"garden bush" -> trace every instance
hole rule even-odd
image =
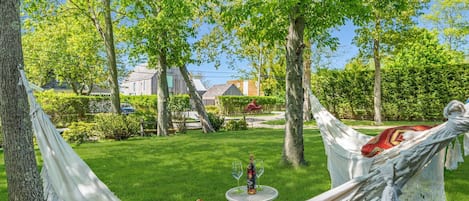
[[[108,113],[103,113],[95,116],[96,128],[100,132],[108,139],[123,140],[127,139],[130,137],[138,134],[140,126],[140,122],[138,118],[132,114],[128,115],[120,115]]]
[[[157,96],[155,95],[142,95],[134,96],[126,95],[122,95],[121,97],[121,101],[124,102],[131,104],[136,110],[137,111],[145,113],[150,113],[156,115],[157,113]]]
[[[216,114],[220,114],[220,110],[218,106],[214,105],[206,105],[205,108],[206,112],[209,113]]]
[[[231,119],[233,120],[228,120],[224,126],[225,130],[230,131],[243,130],[247,130],[247,123],[244,119],[236,120]]]
[[[48,114],[55,126],[60,127],[68,127],[71,122],[84,121],[92,122],[92,115],[88,114],[91,112],[91,108],[96,108],[90,105],[97,104],[104,101],[109,101],[109,97],[91,96],[79,96],[74,94],[68,93],[58,93],[53,90],[48,90],[40,93],[36,93],[37,100],[46,114]]]
[[[207,113],[210,123],[211,121],[212,126],[215,131],[219,131],[222,127],[224,123],[225,119],[223,116],[216,115],[212,113]]]
[[[97,141],[103,137],[105,136],[100,132],[95,129],[96,125],[95,123],[77,122],[73,122],[68,128],[62,135],[65,140],[70,143],[81,144],[85,142],[93,142]]]

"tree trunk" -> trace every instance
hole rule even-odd
[[[4,156],[8,188],[8,201],[31,201],[44,200],[42,185],[42,181],[40,177],[34,152],[32,126],[29,114],[29,107],[26,92],[24,86],[19,84],[20,76],[18,67],[23,65],[23,59],[21,41],[20,2],[16,0],[4,0],[0,2],[0,28],[0,110],[2,130],[4,137]]]
[[[296,167],[305,164],[304,155],[303,132],[303,120],[302,116],[303,112],[304,91],[302,87],[303,66],[302,59],[303,61],[302,55],[304,47],[303,40],[305,21],[302,15],[299,13],[300,5],[296,5],[291,11],[289,18],[290,21],[289,32],[287,36],[286,53],[286,59],[287,63],[286,70],[286,123],[284,145],[282,158],[284,163],[291,164]]]
[[[170,119],[168,107],[169,96],[168,92],[167,75],[167,68],[166,57],[165,52],[160,52],[158,57],[158,62],[159,64],[157,70],[157,92],[158,100],[157,107],[158,111],[157,128],[157,136],[168,136],[169,122],[169,117]]]
[[[111,96],[112,110],[114,113],[121,114],[120,105],[119,87],[117,71],[116,57],[114,41],[113,32],[113,28],[111,15],[110,4],[110,0],[103,0],[104,5],[105,9],[105,31],[103,39],[105,43],[107,58],[108,56],[109,77],[109,81],[111,89]]]
[[[208,133],[215,132],[215,131],[212,126],[205,109],[203,104],[202,99],[196,89],[192,80],[189,76],[186,66],[183,66],[179,68],[182,75],[189,90],[190,97],[194,103],[195,105],[196,110],[198,114],[198,117],[201,123],[202,128],[204,133]]]
[[[377,33],[373,40],[373,54],[375,67],[374,86],[374,109],[375,113],[374,116],[374,120],[376,125],[380,125],[382,124],[381,115],[381,80],[380,55],[379,51],[380,47],[380,34],[381,28],[379,19],[376,20],[375,28]]]
[[[305,53],[303,64],[304,68],[303,80],[304,96],[303,121],[310,121],[312,120],[312,116],[311,105],[309,94],[311,91],[311,42],[308,40],[306,40],[305,47],[307,50]]]

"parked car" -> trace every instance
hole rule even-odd
[[[133,106],[127,103],[122,103],[121,106],[121,113],[125,115],[131,114],[135,112],[135,110]]]

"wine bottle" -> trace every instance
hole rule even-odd
[[[256,194],[256,190],[255,186],[256,180],[256,173],[254,161],[254,157],[251,153],[250,157],[250,161],[247,168],[247,193],[251,195],[254,194]]]

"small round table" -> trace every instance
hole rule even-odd
[[[252,195],[248,195],[247,192],[247,187],[245,186],[241,186],[232,188],[228,190],[225,194],[226,199],[229,201],[271,201],[277,198],[278,196],[278,192],[275,188],[268,186],[262,185],[262,190],[260,191],[258,190],[256,194]],[[239,193],[238,190],[240,187],[241,191]]]

